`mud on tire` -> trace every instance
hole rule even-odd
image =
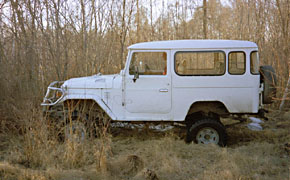
[[[209,118],[204,118],[202,119],[197,121],[188,127],[187,135],[186,138],[186,142],[189,143],[193,141],[194,142],[200,144],[207,144],[211,143],[216,144],[222,146],[226,146],[227,142],[227,134],[225,128],[222,123],[216,120]]]

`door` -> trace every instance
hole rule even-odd
[[[126,72],[125,85],[125,102],[126,110],[131,113],[144,113],[165,114],[170,112],[171,108],[171,77],[168,69],[169,65],[169,51],[133,51],[131,54],[131,59],[129,67],[129,71]],[[133,80],[135,72],[139,73],[139,77],[135,81]]]

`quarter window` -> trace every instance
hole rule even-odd
[[[252,74],[259,74],[259,56],[257,51],[253,51],[252,53],[251,51],[250,60],[250,70]]]
[[[129,73],[130,75],[134,75],[134,73],[138,68],[139,75],[166,75],[167,73],[167,54],[164,52],[134,52],[132,56],[131,65],[130,63]]]
[[[229,72],[230,74],[239,75],[244,74],[246,69],[246,60],[245,53],[243,52],[230,52],[228,57],[229,61]]]
[[[175,70],[177,74],[182,75],[223,75],[225,72],[225,56],[223,52],[177,52],[175,55]]]

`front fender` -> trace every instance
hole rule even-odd
[[[112,120],[116,120],[117,119],[115,115],[114,115],[112,111],[109,107],[103,100],[101,97],[94,95],[86,95],[85,97],[80,95],[75,95],[76,94],[72,95],[68,95],[64,97],[60,103],[65,101],[68,100],[94,100],[107,114]]]

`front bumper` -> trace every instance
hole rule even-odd
[[[66,90],[62,87],[62,83],[63,85],[64,81],[54,81],[49,85],[45,96],[42,103],[40,104],[43,106],[51,106],[55,105],[61,101],[64,98]]]

